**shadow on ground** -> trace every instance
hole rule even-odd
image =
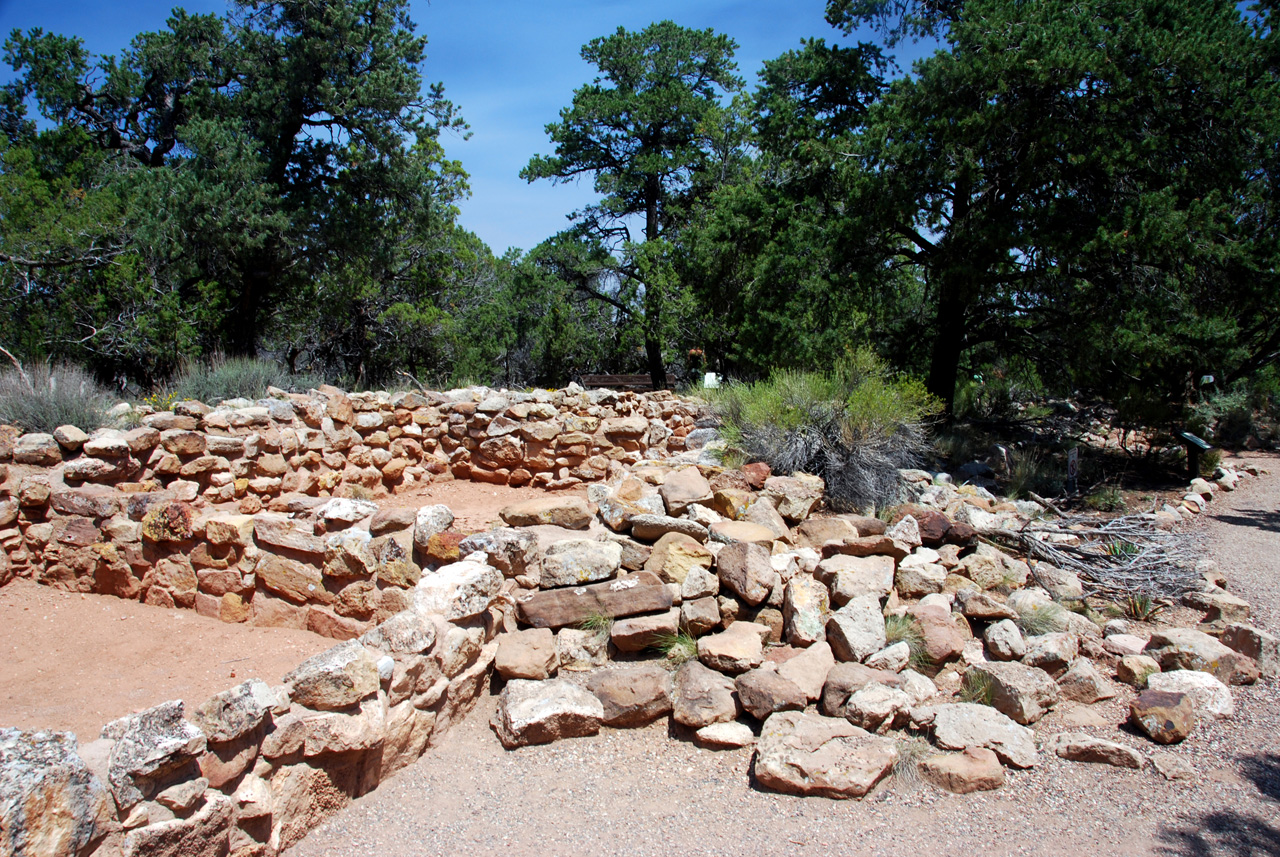
[[[1280,532],[1280,511],[1250,510],[1238,510],[1234,513],[1215,515],[1216,520],[1234,526],[1245,527],[1259,529],[1265,532]]]
[[[1163,826],[1156,835],[1163,844],[1159,853],[1181,857],[1280,857],[1280,827],[1274,826],[1280,811],[1267,811],[1263,816],[1231,811],[1217,811],[1203,814],[1189,824]],[[1264,797],[1272,801],[1280,801],[1280,754],[1258,754],[1241,759],[1242,771]]]

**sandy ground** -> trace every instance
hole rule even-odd
[[[754,855],[903,854],[1159,855],[1280,857],[1280,688],[1275,680],[1235,691],[1237,711],[1231,720],[1201,725],[1188,741],[1168,751],[1190,764],[1196,773],[1190,780],[1168,781],[1149,766],[1140,772],[1067,762],[1043,754],[1039,768],[1010,774],[1007,786],[997,792],[960,797],[905,783],[891,783],[862,802],[779,796],[756,788],[750,778],[751,751],[709,752],[669,736],[665,724],[504,752],[486,724],[496,705],[492,695],[437,749],[323,825],[290,852],[295,857],[353,857],[376,853],[409,856],[483,852],[516,855]],[[1210,518],[1194,527],[1228,574],[1233,588],[1255,604],[1258,625],[1276,633],[1280,616],[1280,458],[1253,457],[1273,473],[1215,501]],[[1128,697],[1087,710],[1054,712],[1039,731],[1085,731],[1151,752],[1153,746],[1122,728]]]
[[[96,738],[105,722],[171,699],[182,699],[190,707],[247,679],[256,677],[273,684],[305,658],[331,647],[335,641],[303,631],[226,624],[189,611],[158,608],[106,596],[68,593],[18,579],[0,589],[0,726],[73,731],[82,743]],[[456,515],[455,527],[463,532],[487,529],[505,505],[547,494],[542,490],[452,481],[425,486],[418,492],[377,499],[382,508],[413,508],[438,503],[449,505]]]
[[[485,530],[495,523],[500,523],[499,512],[503,507],[522,501],[544,497],[550,494],[586,496],[586,485],[565,491],[549,492],[539,488],[497,485],[455,480],[423,485],[405,493],[377,497],[374,501],[383,509],[404,508],[418,508],[428,505],[441,504],[448,505],[455,515],[454,529],[460,532],[472,532]]]
[[[251,677],[273,683],[307,657],[331,647],[336,642],[305,631],[251,627],[223,623],[188,610],[165,609],[107,596],[62,592],[18,578],[0,590],[0,725],[34,729],[71,730],[82,743],[97,738],[101,727],[110,720],[173,699],[181,699],[190,707]]]

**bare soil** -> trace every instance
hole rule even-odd
[[[182,699],[189,708],[251,677],[273,684],[305,658],[332,647],[336,641],[304,631],[222,623],[187,610],[164,609],[108,596],[63,592],[19,578],[0,589],[0,726],[73,731],[82,743],[96,739],[104,723],[171,699]],[[412,508],[439,503],[449,505],[456,515],[455,528],[465,532],[485,529],[498,519],[498,511],[508,504],[545,495],[543,490],[454,481],[426,485],[418,492],[377,498],[381,508]]]
[[[154,607],[109,596],[63,592],[19,578],[0,589],[0,725],[32,729],[70,730],[83,742],[94,740],[106,722],[171,699],[182,699],[189,708],[251,677],[273,684],[305,658],[331,647],[335,641],[304,631],[228,624],[185,610]]]
[[[441,504],[448,505],[455,515],[454,530],[467,533],[485,530],[500,522],[499,514],[502,508],[515,503],[548,496],[576,495],[586,497],[586,485],[572,489],[553,492],[527,486],[518,487],[454,480],[424,484],[407,492],[377,497],[374,501],[381,509],[418,508],[428,505]]]
[[[669,735],[664,722],[639,730],[603,730],[598,736],[506,752],[487,726],[497,702],[491,694],[438,748],[315,830],[290,852],[295,857],[356,857],[370,854],[425,855],[496,853],[512,855],[668,855],[993,854],[1185,855],[1189,857],[1280,857],[1280,682],[1269,680],[1252,687],[1233,689],[1237,712],[1230,720],[1200,724],[1186,743],[1163,750],[1193,767],[1191,779],[1168,781],[1149,765],[1139,772],[1064,761],[1042,752],[1040,765],[1031,771],[1009,771],[1007,786],[995,792],[960,797],[895,780],[861,802],[800,798],[764,792],[751,781],[751,750],[708,752]],[[1272,474],[1246,482],[1240,491],[1220,496],[1194,528],[1226,572],[1234,590],[1254,603],[1256,624],[1276,634],[1280,623],[1280,456],[1249,456]],[[1037,728],[1042,736],[1058,731],[1082,731],[1127,744],[1147,753],[1162,751],[1123,726],[1130,692],[1111,702],[1056,711]]]

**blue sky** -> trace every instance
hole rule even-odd
[[[511,246],[529,249],[567,225],[566,215],[594,198],[588,180],[576,185],[527,184],[517,174],[533,154],[552,152],[543,128],[571,101],[573,90],[593,79],[595,69],[580,58],[580,46],[621,26],[633,31],[665,18],[687,27],[713,28],[737,40],[739,73],[752,85],[762,62],[796,46],[807,36],[842,39],[823,19],[825,0],[549,0],[411,0],[411,16],[428,40],[424,79],[444,82],[447,96],[459,105],[473,132],[470,139],[446,138],[447,154],[460,160],[471,177],[472,196],[462,204],[461,224],[479,235],[498,255]],[[100,0],[0,0],[0,33],[34,27],[80,37],[94,53],[115,53],[138,33],[161,28],[175,4],[193,12],[226,12],[225,0],[131,0],[117,3]],[[905,69],[925,46],[899,45],[899,60]]]

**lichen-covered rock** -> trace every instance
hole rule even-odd
[[[884,648],[886,642],[884,618],[878,597],[874,595],[862,595],[852,599],[842,607],[830,615],[826,624],[826,637],[837,660],[844,661],[861,661]]]
[[[548,588],[580,585],[608,579],[616,575],[621,565],[622,553],[621,545],[613,542],[603,542],[584,539],[571,539],[555,542],[546,549],[542,562],[541,586]]]
[[[364,646],[389,654],[422,654],[428,652],[436,641],[436,630],[434,624],[415,611],[411,609],[398,612],[360,637],[359,642]]]
[[[516,679],[509,682],[500,694],[498,708],[490,724],[505,748],[512,749],[523,746],[550,743],[560,739],[593,735],[598,732],[604,716],[604,706],[593,694],[572,683],[559,679],[532,681]]]
[[[12,454],[13,461],[18,464],[25,464],[48,467],[56,465],[62,461],[62,450],[54,436],[46,433],[28,433],[19,437],[13,445]]]
[[[349,640],[304,661],[283,677],[283,682],[290,687],[290,697],[295,703],[317,710],[334,710],[346,708],[378,690],[379,678],[376,663],[359,641]]]
[[[77,753],[75,735],[65,732],[26,731],[12,728],[0,728],[0,845],[7,854],[58,857],[79,857],[108,832],[108,825],[114,821],[114,807],[108,790],[92,773]]]
[[[1234,702],[1229,688],[1211,674],[1205,672],[1190,670],[1175,670],[1153,674],[1148,677],[1147,685],[1151,690],[1185,694],[1191,701],[1198,720],[1215,720],[1226,719],[1234,714]]]
[[[193,538],[194,534],[195,513],[191,506],[182,502],[171,502],[150,509],[143,518],[141,531],[144,539],[153,542],[184,542]]]
[[[868,731],[882,734],[904,727],[909,720],[909,713],[914,701],[902,690],[877,683],[871,683],[860,688],[850,695],[844,707],[844,715],[849,722]]]
[[[450,621],[480,615],[490,606],[501,589],[503,578],[500,572],[486,564],[469,560],[466,560],[443,567],[433,574],[425,575],[415,587],[413,597],[414,609],[423,614],[437,614]]]
[[[231,689],[212,696],[192,712],[189,720],[203,731],[208,740],[214,742],[229,742],[247,734],[261,725],[278,702],[276,695],[266,683],[256,679],[251,679]]]
[[[521,586],[534,587],[540,585],[541,556],[536,537],[529,531],[506,527],[501,527],[468,536],[458,545],[460,554],[465,557],[477,552],[484,552],[488,558],[488,564],[502,572],[505,578],[514,578]]]
[[[791,645],[804,647],[825,639],[827,619],[830,615],[830,596],[826,587],[812,577],[798,575],[785,584],[783,603],[784,626],[787,640]]]
[[[126,834],[121,851],[123,857],[221,857],[229,852],[234,809],[231,799],[221,794],[211,794],[201,809],[189,818],[175,818],[143,827]]]
[[[1158,744],[1179,743],[1191,734],[1196,722],[1195,709],[1191,699],[1186,694],[1149,689],[1141,693],[1130,705],[1130,721],[1141,731]]]
[[[813,795],[842,799],[862,797],[890,773],[899,755],[895,743],[890,739],[872,735],[844,720],[810,713],[789,711],[776,713],[765,722],[757,748],[754,763],[754,774],[763,787],[790,794]]]
[[[441,504],[423,506],[417,511],[415,518],[413,539],[415,547],[420,551],[426,551],[431,537],[444,532],[453,524],[454,518],[453,513],[448,506]]]
[[[989,706],[971,703],[950,703],[936,706],[934,710],[933,727],[935,742],[943,749],[961,750],[974,746],[991,749],[1006,764],[1016,768],[1031,768],[1039,762],[1032,730],[1016,723],[1005,715]]]
[[[1144,654],[1154,658],[1164,671],[1177,670],[1194,670],[1214,672],[1220,659],[1230,654],[1232,650],[1216,639],[1202,632],[1185,628],[1165,628],[1154,631],[1144,650]]]
[[[200,729],[183,718],[183,704],[180,699],[163,703],[148,710],[121,718],[104,726],[101,737],[115,741],[108,758],[108,779],[119,810],[126,810],[151,794],[154,780],[171,770],[194,760],[206,747],[206,736]]]

